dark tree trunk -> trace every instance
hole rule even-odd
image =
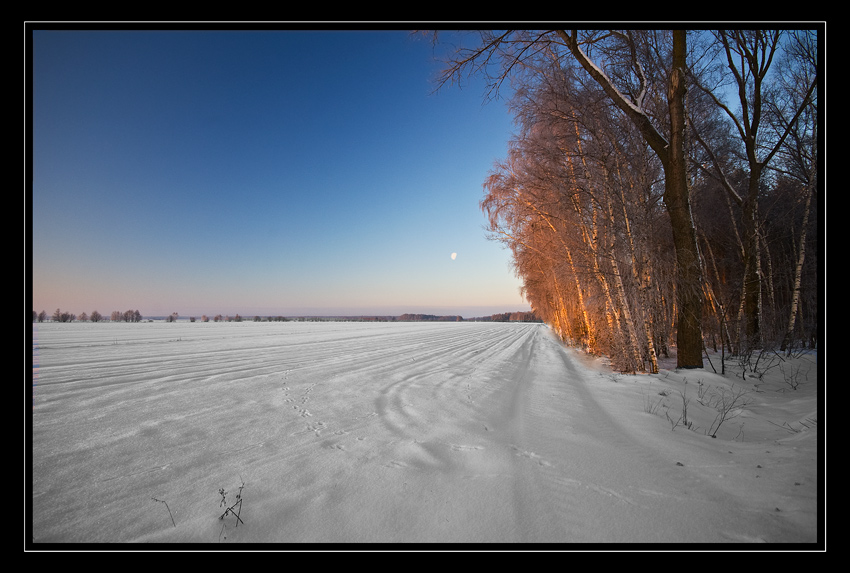
[[[665,170],[665,185],[664,200],[671,222],[677,265],[677,303],[678,308],[677,333],[677,368],[702,368],[702,332],[701,328],[703,304],[702,277],[697,240],[691,212],[687,179],[684,135],[685,129],[685,73],[686,33],[678,30],[674,31],[673,64],[668,87],[668,103],[671,125],[670,145]]]

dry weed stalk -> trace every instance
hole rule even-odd
[[[235,497],[235,502],[229,506],[226,498],[227,492],[222,488],[219,489],[219,493],[221,498],[219,507],[225,507],[225,511],[218,518],[222,520],[229,514],[236,517],[236,528],[240,522],[244,525],[244,522],[240,516],[243,498],[242,497],[242,491],[245,485],[240,476],[241,484]],[[219,538],[221,540],[222,534],[226,527],[226,523],[223,523]]]

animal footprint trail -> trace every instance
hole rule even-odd
[[[330,440],[327,440],[322,443],[322,447],[328,449],[340,451],[346,451],[347,449],[345,445],[341,443]]]
[[[306,408],[302,408],[297,405],[293,405],[293,409],[299,412],[300,417],[312,417],[312,413],[308,410]]]
[[[323,430],[326,430],[324,422],[318,422],[314,424],[308,424],[307,427],[308,430],[313,432],[316,436],[320,436]]]
[[[296,432],[290,435],[296,436],[311,433],[315,434],[317,437],[321,436],[322,432],[327,429],[324,422],[318,422],[314,423],[310,423],[305,425],[305,429],[301,431]]]

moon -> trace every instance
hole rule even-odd
[[[457,253],[453,252],[451,255],[451,259],[454,260],[456,259],[457,255]]]

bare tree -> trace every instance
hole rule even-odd
[[[779,63],[783,71],[780,77],[781,84],[778,92],[785,97],[769,99],[768,104],[770,112],[769,119],[775,133],[779,134],[787,132],[787,136],[777,154],[777,162],[770,167],[780,173],[800,182],[802,189],[803,216],[799,234],[791,301],[788,310],[787,323],[781,344],[781,351],[790,350],[800,302],[803,269],[806,259],[807,229],[812,208],[812,201],[817,191],[818,129],[817,75],[818,64],[817,35],[809,30],[790,31],[786,58]],[[790,123],[784,110],[799,101],[803,102],[802,113],[796,116],[796,122]],[[813,85],[815,90],[806,99],[805,88]],[[790,106],[782,106],[782,102],[792,102]]]
[[[61,311],[58,307],[51,318],[55,322],[72,322],[76,319],[76,315],[72,313],[65,311]]]
[[[691,75],[695,85],[711,98],[728,119],[739,140],[741,152],[740,161],[731,166],[745,168],[747,174],[743,190],[735,185],[728,163],[709,142],[705,134],[695,122],[691,122],[692,133],[702,145],[711,162],[709,173],[719,181],[732,201],[741,209],[742,246],[745,266],[741,302],[743,334],[741,342],[746,349],[761,343],[762,290],[764,273],[761,266],[759,196],[767,169],[784,147],[815,96],[818,80],[814,58],[808,61],[798,59],[802,66],[810,70],[792,98],[785,91],[781,103],[776,99],[782,93],[775,88],[784,75],[771,72],[774,63],[783,52],[788,32],[783,30],[719,30],[713,34],[718,59],[725,64],[709,76]],[[734,107],[726,102],[717,86],[728,82],[735,94]],[[798,34],[790,38],[811,37],[809,33]]]
[[[690,208],[684,133],[685,117],[687,34],[682,29],[667,33],[639,33],[632,31],[581,31],[577,30],[525,31],[510,30],[498,33],[487,31],[480,33],[480,41],[475,48],[457,50],[447,64],[439,85],[458,80],[466,73],[478,73],[486,78],[492,96],[508,77],[514,77],[520,85],[531,85],[555,65],[564,66],[569,58],[587,74],[611,103],[623,113],[639,132],[663,166],[665,186],[664,197],[675,247],[677,276],[677,366],[687,368],[702,368],[702,270]],[[655,106],[660,99],[666,101],[665,109]],[[653,73],[646,74],[649,66]]]

